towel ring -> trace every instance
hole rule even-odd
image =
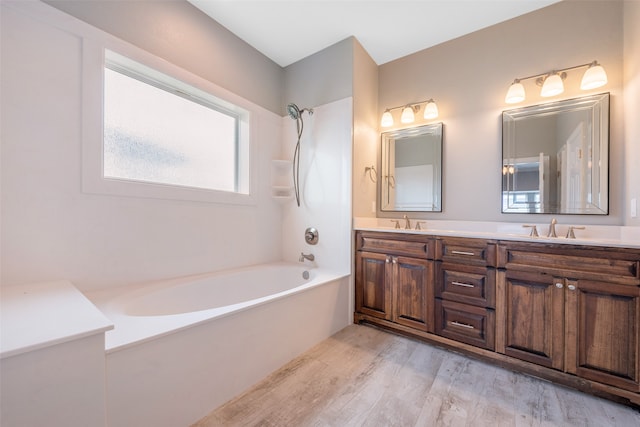
[[[369,166],[365,167],[365,173],[367,173],[368,171],[369,177],[373,183],[376,183],[377,181],[377,172],[374,166],[372,165],[373,166]]]

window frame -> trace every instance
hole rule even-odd
[[[252,205],[257,203],[257,183],[253,172],[256,161],[254,140],[256,123],[251,118],[256,116],[253,105],[242,98],[208,81],[143,50],[125,43],[106,43],[84,38],[82,48],[82,77],[83,81],[82,102],[83,113],[82,128],[82,191],[91,194],[229,204]],[[126,74],[133,73],[132,77],[165,90],[172,88],[169,92],[207,106],[237,117],[236,173],[236,192],[200,188],[107,177],[103,177],[104,133],[103,125],[104,111],[104,69],[113,66],[124,69]]]

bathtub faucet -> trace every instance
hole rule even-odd
[[[308,255],[301,252],[301,255],[299,259],[299,262],[304,262],[305,260],[305,259],[310,261],[314,261],[315,258],[313,254],[308,254]]]

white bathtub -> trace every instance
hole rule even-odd
[[[109,426],[151,425],[156,426],[186,426],[206,415],[211,410],[235,396],[293,358],[350,323],[349,294],[351,276],[317,269],[310,269],[302,264],[277,263],[94,293],[87,295],[116,326],[106,334],[107,368],[107,413]],[[310,275],[308,279],[302,278],[305,271]]]

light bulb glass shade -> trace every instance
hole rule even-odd
[[[381,120],[381,126],[384,127],[389,127],[393,125],[394,121],[392,116],[389,110],[386,110],[383,114]]]
[[[586,70],[586,71],[582,79],[580,88],[583,90],[587,90],[597,88],[607,84],[608,81],[606,73],[603,67],[595,62]]]
[[[518,102],[524,101],[525,97],[525,92],[524,87],[519,80],[515,80],[511,85],[508,90],[507,94],[505,98],[505,102],[509,104],[520,103]]]
[[[436,104],[433,100],[429,100],[426,105],[425,108],[424,113],[423,115],[424,119],[433,119],[438,117],[439,111],[438,113],[438,108]]]
[[[552,74],[545,78],[541,91],[540,95],[543,97],[549,97],[554,96],[560,94],[564,92],[564,87],[561,76],[557,74]]]
[[[401,122],[404,123],[413,123],[415,119],[414,111],[412,106],[406,106],[402,111],[401,118]]]

